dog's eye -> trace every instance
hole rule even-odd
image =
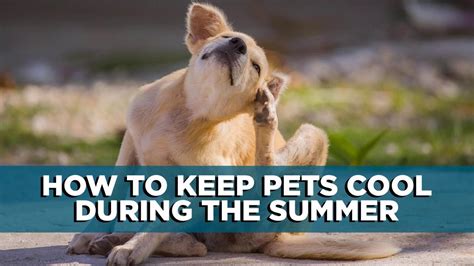
[[[261,72],[261,69],[259,65],[254,62],[252,62],[252,65],[257,72],[259,76]]]
[[[225,36],[221,36],[221,37],[226,39],[229,38],[230,38],[230,36],[224,35]]]

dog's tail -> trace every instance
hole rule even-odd
[[[364,260],[388,257],[400,252],[401,249],[387,242],[376,241],[368,242],[350,240],[322,239],[314,239],[304,236],[287,234],[283,234],[277,239],[265,246],[263,252],[269,256],[285,258],[302,259],[329,260]]]

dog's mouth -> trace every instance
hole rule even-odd
[[[201,58],[202,60],[206,60],[210,58],[211,56],[215,56],[216,60],[221,64],[227,67],[228,67],[229,79],[231,87],[232,85],[233,87],[235,83],[234,70],[239,67],[240,67],[239,60],[238,61],[239,58],[232,54],[222,50],[216,49],[216,50],[209,52],[203,54]]]
[[[229,64],[229,75],[230,85],[233,86],[234,86],[234,82],[233,71],[232,66],[233,65]]]

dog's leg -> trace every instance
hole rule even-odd
[[[72,239],[69,243],[67,248],[66,253],[70,255],[79,254],[89,254],[89,244],[95,240],[107,234],[103,233],[78,233],[80,234],[75,234]]]
[[[275,136],[278,125],[278,121],[276,111],[276,100],[268,89],[258,91],[255,102],[255,107],[254,124],[256,136],[256,153],[255,160],[256,165],[275,165],[275,153],[274,148]]]
[[[198,257],[207,255],[207,249],[205,245],[197,240],[193,235],[186,233],[174,233],[169,235],[169,237],[164,240],[162,244],[158,246],[154,253],[154,254],[171,257],[192,257],[196,256]]]
[[[137,233],[127,242],[125,244],[114,247],[108,256],[107,261],[107,265],[134,265],[139,264],[146,260],[155,250],[162,241],[167,237],[168,237],[169,233]]]
[[[207,251],[206,247],[192,236],[187,234],[181,233],[174,234],[166,233],[136,233],[134,237],[124,244],[113,248],[108,257],[107,261],[107,265],[133,265],[142,263],[153,253],[178,256],[202,256],[206,255]]]
[[[255,110],[254,123],[256,134],[256,165],[325,165],[327,160],[328,148],[328,138],[324,131],[309,124],[302,125],[284,147],[276,151],[274,147],[275,135],[277,131],[278,123],[276,112],[276,101],[273,94],[267,89],[260,91],[257,95],[255,103]]]
[[[69,254],[88,254],[90,245],[92,242],[101,238],[106,234],[102,233],[98,234],[92,233],[81,233],[75,235],[69,244],[66,252]],[[120,150],[118,158],[115,165],[119,166],[136,165],[139,163],[137,162],[133,141],[129,133],[126,132],[123,139]],[[117,182],[116,186],[113,193],[110,198],[107,199],[107,202],[113,199],[117,199],[119,200],[124,198],[127,192],[125,182]],[[89,228],[97,229],[97,227],[102,227],[101,224],[91,222],[88,225]],[[112,231],[113,224],[108,224],[106,228],[103,228],[103,232]]]
[[[155,249],[154,254],[173,257],[196,256],[204,256],[207,252],[206,246],[191,235],[186,233],[172,233],[165,239],[164,239],[162,244]],[[92,241],[89,247],[89,252],[92,254],[107,256],[114,247],[124,244],[132,238],[134,234],[121,233],[105,234],[103,236]]]
[[[124,244],[134,236],[134,233],[113,233],[111,234],[105,234],[98,238],[97,238],[90,242],[89,249],[89,253],[95,255],[101,255],[105,256],[110,253],[111,250],[116,246],[118,246]]]
[[[383,241],[363,241],[351,239],[344,240],[329,238],[323,238],[315,239],[309,236],[296,236],[291,234],[283,233],[276,239],[264,246],[262,250],[264,254],[275,257],[298,259],[331,260],[362,260],[383,258],[391,256],[401,251],[401,249],[392,243]]]
[[[278,123],[275,108],[276,102],[272,93],[267,89],[259,92],[256,97],[254,122],[256,133],[256,163],[260,165],[325,165],[327,159],[328,149],[328,140],[326,134],[322,130],[310,125],[302,125],[284,147],[275,152],[274,149],[274,140]],[[292,234],[282,234],[276,239],[261,247],[261,252],[270,256],[297,259],[354,260],[384,258],[398,253],[400,249],[391,243],[381,242],[339,241],[328,239],[325,240],[313,239],[303,236],[296,236]]]
[[[327,161],[329,141],[326,133],[322,130],[310,124],[303,124],[288,141],[286,145],[277,152],[276,159],[276,165],[307,165],[324,166]]]

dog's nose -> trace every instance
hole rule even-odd
[[[229,41],[234,51],[240,54],[245,55],[247,51],[247,47],[245,43],[241,38],[235,37],[229,40]]]

